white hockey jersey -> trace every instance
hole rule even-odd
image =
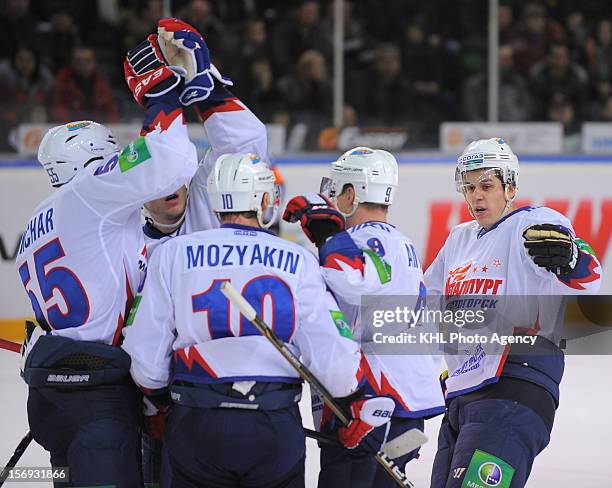
[[[120,153],[104,163],[85,167],[69,182],[58,189],[36,208],[21,239],[16,261],[20,277],[32,303],[37,320],[50,326],[55,334],[77,339],[117,345],[126,315],[146,270],[146,250],[140,222],[140,210],[144,202],[169,194],[192,177],[197,167],[197,157],[194,145],[189,141],[181,110],[171,113],[175,120],[167,119],[156,130],[138,138]]]
[[[579,246],[581,255],[577,268],[571,275],[563,279],[535,264],[524,246],[523,231],[532,225],[546,223],[560,225],[574,232],[568,219],[554,210],[544,207],[536,208],[525,207],[512,211],[486,232],[474,221],[460,224],[452,230],[440,252],[425,274],[425,282],[431,301],[436,297],[446,303],[466,295],[475,295],[493,297],[502,295],[521,296],[530,298],[505,298],[497,302],[497,320],[504,330],[499,332],[511,335],[515,333],[540,335],[558,346],[560,327],[565,305],[563,296],[582,293],[597,293],[601,280],[601,268],[596,258],[585,250],[585,246]],[[489,344],[486,351],[481,343],[461,347],[457,353],[445,355],[449,375],[446,381],[448,398],[474,390],[498,381],[507,360],[510,346],[499,344],[493,347]],[[563,371],[562,356],[561,363],[555,366],[548,376],[555,377],[560,381]],[[558,395],[555,385],[547,385],[553,396]],[[524,368],[527,378],[536,383],[541,383],[536,377],[528,378],[528,369]]]
[[[254,153],[268,159],[267,133],[265,125],[239,100],[235,98],[228,98],[224,103],[214,106],[206,113],[203,125],[211,147],[200,162],[195,175],[189,185],[189,198],[184,221],[181,226],[170,234],[164,234],[148,225],[143,226],[149,256],[154,249],[169,238],[219,227],[219,223],[216,215],[210,205],[207,192],[207,179],[216,161],[221,155],[229,153]]]
[[[417,303],[417,297],[425,295],[421,265],[412,242],[389,223],[371,221],[351,227],[347,232],[359,249],[365,249],[358,262],[364,262],[362,269],[354,265],[345,253],[339,249],[342,245],[343,233],[334,236],[320,249],[321,267],[326,282],[336,297],[342,310],[353,328],[355,337],[361,341],[362,347],[367,350],[366,343],[373,338],[362,335],[367,324],[361,324],[360,307],[363,296],[412,296]],[[372,394],[390,396],[397,403],[394,415],[406,417],[423,417],[445,412],[444,399],[438,378],[440,360],[439,356],[424,354],[390,354],[378,355],[366,352],[361,368]]]
[[[303,248],[258,228],[226,224],[220,228],[177,237],[166,242],[156,250],[152,257],[142,294],[136,298],[122,346],[132,357],[131,374],[140,386],[152,389],[164,388],[173,380],[206,383],[246,381],[301,382],[298,374],[281,354],[239,312],[220,291],[220,285],[227,280],[246,298],[279,337],[286,341],[304,363],[329,389],[334,396],[346,396],[356,388],[360,354],[334,299],[327,290],[314,256]]]

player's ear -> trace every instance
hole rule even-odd
[[[261,203],[262,213],[265,213],[270,204],[270,200],[269,195],[266,191],[262,197]]]
[[[512,199],[516,196],[517,190],[515,186],[510,185],[508,188],[508,196],[511,200]]]
[[[354,185],[346,185],[344,190],[347,196],[349,205],[351,205],[354,203],[356,196],[355,190],[353,186]]]

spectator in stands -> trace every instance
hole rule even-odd
[[[589,32],[583,13],[577,10],[570,13],[566,18],[565,24],[567,35],[567,40],[566,45],[568,46],[569,56],[572,61],[582,65],[586,63],[585,56],[585,46],[589,36]]]
[[[302,122],[314,128],[322,128],[331,124],[331,111],[333,107],[333,95],[332,86],[327,71],[326,63],[322,54],[313,50],[305,51],[300,57],[294,72],[282,78],[278,83],[279,90],[285,102],[293,123]]]
[[[514,41],[516,36],[516,26],[514,20],[514,12],[511,5],[501,4],[503,5],[499,5],[498,12],[499,34],[499,41],[500,45],[504,44],[508,44]]]
[[[601,79],[604,78],[610,79],[612,71],[612,21],[609,19],[603,19],[598,22],[595,37],[590,37],[586,42],[586,49],[588,68],[591,76]]]
[[[255,114],[264,122],[271,122],[276,113],[282,110],[285,104],[283,95],[277,89],[274,76],[269,58],[265,55],[261,55],[251,60],[247,66],[248,71],[243,73],[237,86],[240,97]],[[246,89],[242,88],[243,84]]]
[[[53,86],[51,101],[51,113],[53,121],[64,123],[69,120],[82,119],[93,119],[108,123],[118,122],[118,114],[116,105],[113,99],[111,88],[108,83],[98,71],[96,67],[96,60],[94,50],[88,47],[81,46],[74,49],[71,58],[71,65],[65,67],[57,74]]]
[[[194,26],[198,31],[202,33],[210,50],[214,57],[212,61],[223,73],[225,64],[236,50],[238,42],[232,30],[224,25],[221,21],[214,13],[211,3],[207,0],[191,0],[184,8],[179,11],[177,17]]]
[[[429,122],[434,125],[440,123],[444,118],[449,116],[450,109],[448,101],[449,95],[444,92],[442,85],[442,74],[445,55],[439,34],[431,33],[427,35],[422,25],[417,22],[411,22],[406,26],[404,34],[404,42],[402,46],[402,66],[404,76],[412,81],[412,90],[415,95],[415,112],[421,114],[421,120]]]
[[[355,76],[347,85],[347,101],[356,108],[359,119],[365,125],[381,127],[385,125],[400,126],[411,120],[417,120],[423,115],[416,112],[414,106],[414,98],[410,81],[402,73],[402,66],[399,48],[394,44],[384,44],[375,49],[374,60],[368,70],[359,77]]]
[[[53,80],[51,73],[40,62],[34,50],[22,45],[17,51],[12,61],[4,61],[0,66],[0,131],[0,147],[6,151],[9,147],[7,138],[10,134],[11,129],[22,123],[43,123],[47,121],[46,104]]]
[[[499,49],[499,102],[498,113],[500,122],[517,122],[530,120],[533,112],[533,103],[530,96],[528,83],[519,73],[514,70],[513,49],[511,45],[502,45]],[[467,79],[463,86],[462,107],[463,119],[467,121],[487,121],[488,86],[486,73],[479,73]]]
[[[67,54],[72,52],[75,46],[80,43],[78,29],[73,17],[66,10],[59,10],[51,14],[49,22],[40,23],[38,27],[39,35],[39,45],[42,52],[42,61],[55,73],[71,62]]]
[[[353,4],[349,1],[345,0],[343,3],[343,11],[344,37],[343,46],[345,66],[349,67],[361,62],[366,44],[366,36],[363,24],[361,18],[353,16]],[[334,42],[334,25],[335,19],[334,14],[335,10],[333,1],[329,1],[326,16],[321,23],[322,32],[326,39],[325,43],[331,47]]]
[[[577,152],[580,148],[580,123],[576,117],[576,109],[571,99],[558,92],[551,99],[548,109],[546,121],[553,122],[557,122],[562,125],[564,134],[564,150],[568,152]]]
[[[286,72],[288,66],[294,65],[295,61],[306,51],[313,50],[321,53],[326,61],[332,60],[332,46],[319,22],[319,3],[314,0],[301,0],[284,20],[280,22],[273,36],[274,40],[272,44],[273,68],[277,74]]]
[[[144,0],[133,8],[124,10],[119,21],[120,28],[119,30],[123,36],[122,42],[123,46],[122,49],[123,53],[135,46],[150,33],[156,32],[158,20],[163,17],[163,6],[161,0]]]
[[[612,22],[608,19],[603,19],[598,22],[595,37],[590,37],[587,41],[585,47],[587,66],[590,75],[593,109],[592,113],[596,119],[600,112],[602,104],[606,103],[607,99],[612,95]]]
[[[258,18],[253,18],[245,22],[241,46],[242,49],[241,54],[243,58],[248,58],[255,55],[256,56],[263,53],[266,53],[268,49],[268,39],[266,26],[263,20]]]
[[[612,122],[612,95],[610,95],[601,106],[601,108],[598,114],[598,120],[604,122]]]
[[[517,28],[517,34],[514,44],[516,69],[525,76],[529,75],[532,67],[546,58],[547,52],[551,44],[556,43],[563,43],[564,39],[564,34],[563,29],[560,24],[551,18],[547,17],[545,7],[539,3],[533,2],[529,2],[524,6],[519,24]]]
[[[239,45],[230,65],[227,70],[229,72],[240,81],[241,89],[245,83],[251,82],[254,80],[248,80],[251,72],[251,65],[254,60],[269,56],[268,36],[266,26],[263,20],[258,18],[253,18],[243,22]],[[251,87],[247,88],[250,92]]]
[[[548,56],[546,60],[534,66],[530,75],[530,82],[533,99],[540,105],[536,113],[538,120],[546,119],[549,112],[551,101],[559,93],[571,102],[574,108],[576,119],[583,121],[584,112],[588,104],[588,77],[585,69],[570,61],[567,46],[560,44],[554,44],[550,47]]]
[[[36,23],[29,10],[29,0],[2,0],[0,3],[0,59],[13,60],[18,49],[21,44],[32,44],[35,40],[35,31]]]

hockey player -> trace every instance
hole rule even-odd
[[[549,208],[513,207],[513,201],[517,193],[519,166],[517,157],[503,139],[494,138],[471,142],[458,159],[455,175],[456,189],[463,194],[474,220],[455,227],[425,275],[429,302],[435,294],[446,303],[465,294],[525,296],[506,298],[505,302],[513,311],[504,318],[510,322],[509,333],[536,335],[530,354],[514,345],[499,348],[499,354],[484,351],[478,344],[445,356],[449,374],[446,380],[447,414],[442,422],[432,476],[432,488],[455,488],[480,485],[517,488],[525,486],[535,457],[548,444],[559,399],[559,385],[564,371],[564,356],[558,346],[559,332],[557,321],[563,317],[563,295],[596,292],[601,280],[601,269],[589,246],[576,237],[570,223],[564,216]]]
[[[271,224],[262,217],[274,200],[275,186],[273,173],[254,155],[231,154],[219,157],[208,180],[208,188],[213,208],[220,218],[221,228],[177,237],[166,242],[153,254],[146,283],[133,311],[133,324],[127,328],[123,347],[132,357],[131,374],[155,404],[162,405],[163,394],[169,389],[174,405],[170,413],[165,442],[168,446],[174,486],[304,487],[304,437],[298,405],[301,393],[301,380],[289,363],[231,304],[219,290],[223,282],[230,281],[271,326],[275,334],[291,345],[310,370],[339,398],[353,393],[358,384],[359,349],[344,326],[336,303],[327,291],[315,258],[298,245],[280,239],[265,229]],[[360,445],[372,428],[356,418],[343,432],[349,441]],[[352,405],[354,413],[367,412],[366,403],[375,402],[390,413],[393,404],[384,398],[355,401]]]
[[[19,274],[41,327],[29,328],[23,350],[23,376],[29,387],[28,412],[29,424],[35,440],[50,452],[52,466],[69,466],[71,483],[81,486],[107,484],[120,487],[141,486],[139,446],[140,395],[129,377],[130,357],[118,346],[125,317],[146,270],[144,240],[140,224],[140,210],[144,202],[169,194],[192,178],[197,168],[196,150],[188,138],[178,91],[180,77],[166,66],[157,49],[155,35],[149,38],[129,52],[124,63],[126,81],[135,98],[146,110],[141,136],[121,151],[108,128],[91,121],[80,121],[52,128],[44,137],[39,148],[39,159],[56,191],[36,208],[22,237],[16,260]]]
[[[367,324],[362,324],[359,309],[362,297],[370,295],[411,295],[416,303],[426,298],[421,266],[412,242],[387,221],[388,208],[393,202],[398,183],[398,166],[394,157],[386,151],[359,147],[346,152],[332,165],[329,178],[323,178],[321,190],[325,195],[314,194],[296,197],[288,202],[283,219],[289,222],[300,222],[305,234],[318,248],[320,265],[326,282],[338,300],[341,309],[363,344],[371,339],[365,337]],[[439,362],[435,357],[427,355],[377,355],[373,352],[365,352],[361,367],[366,378],[369,393],[388,396],[396,403],[388,438],[392,439],[413,428],[424,430],[424,419],[444,412],[444,400],[438,380]],[[369,459],[344,449],[322,445],[319,487],[349,486],[354,487],[377,487],[393,486],[393,482],[382,469]],[[402,468],[419,453],[414,451],[394,461]]]
[[[211,229],[219,227],[218,220],[211,207],[206,189],[207,178],[217,158],[223,154],[239,152],[262,154],[267,154],[267,135],[265,125],[240,101],[227,89],[234,83],[222,76],[210,61],[209,50],[201,34],[189,24],[173,17],[158,21],[159,43],[166,54],[173,46],[189,54],[188,46],[192,48],[197,54],[172,59],[188,72],[211,72],[211,91],[209,96],[202,100],[191,98],[184,103],[196,109],[210,142],[210,148],[200,162],[196,173],[188,185],[184,185],[171,194],[144,204],[143,213],[145,217],[144,231],[148,257],[151,256],[156,247],[169,238],[198,231]],[[161,442],[150,437],[145,431],[143,435],[143,473],[145,482],[159,482],[161,467]],[[147,424],[156,419],[146,415]],[[146,409],[145,413],[155,413],[154,409]]]
[[[218,219],[211,208],[206,191],[206,180],[218,156],[231,153],[251,153],[263,155],[264,159],[268,159],[267,133],[265,125],[237,98],[227,88],[234,85],[232,81],[222,76],[210,61],[209,51],[202,35],[190,25],[178,19],[171,18],[159,20],[158,29],[166,46],[175,37],[184,41],[179,46],[184,49],[186,37],[197,46],[198,56],[182,57],[182,66],[188,71],[211,71],[213,87],[207,99],[195,101],[191,99],[186,102],[194,107],[202,123],[211,147],[200,162],[196,174],[188,186],[183,186],[172,194],[146,203],[143,210],[146,222],[143,228],[146,236],[148,250],[150,255],[154,248],[170,237],[219,227]],[[277,177],[277,185],[283,183]]]
[[[215,228],[219,226],[218,218],[211,207],[206,189],[207,178],[217,158],[224,154],[233,153],[241,153],[268,154],[266,127],[246,106],[229,91],[228,87],[234,85],[230,80],[221,76],[216,68],[211,64],[207,46],[201,34],[190,25],[177,19],[161,19],[158,24],[158,29],[162,34],[172,32],[181,37],[186,36],[190,37],[204,55],[200,58],[204,66],[192,68],[192,71],[203,71],[207,69],[212,71],[214,87],[209,97],[192,104],[202,122],[211,147],[200,162],[195,175],[189,184],[182,187],[170,195],[145,203],[143,211],[145,222],[143,228],[149,257],[162,242],[172,237]],[[162,453],[161,440],[152,439],[145,431],[143,437],[143,474],[145,482],[156,483],[168,474],[165,464],[160,461],[166,453]],[[156,409],[146,409],[147,413],[156,413]],[[188,57],[187,61],[195,61],[195,57]],[[147,421],[153,420],[154,415],[147,417]]]

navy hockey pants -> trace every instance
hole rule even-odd
[[[340,488],[344,487],[357,488],[390,488],[398,485],[378,463],[372,455],[358,456],[351,455],[348,450],[340,446],[332,446],[321,444],[321,470],[319,474],[318,488]],[[424,427],[424,420],[398,417],[392,419],[388,436],[388,440],[393,439],[413,428],[423,431]],[[419,448],[393,461],[403,470],[407,463],[418,456]]]
[[[163,441],[157,440],[150,437],[144,430],[142,433],[142,463],[143,479],[146,486],[151,484],[165,486],[170,486],[171,475],[167,448]]]
[[[30,388],[28,402],[28,416],[30,428],[35,440],[50,452],[52,467],[70,467],[70,484],[56,483],[54,487],[110,485],[119,488],[131,488],[142,486],[140,461],[139,426],[140,396],[135,386],[127,385],[107,385],[81,389],[63,390],[49,387],[41,388]]]
[[[172,472],[172,488],[228,488],[233,487],[256,488],[304,488],[305,439],[298,404],[278,410],[258,410],[213,408],[196,408],[175,404],[171,411],[164,441],[168,450]]]
[[[460,488],[474,452],[478,449],[499,458],[512,466],[515,470],[510,488],[522,488],[528,479],[534,459],[548,445],[550,433],[540,415],[530,408],[516,401],[507,399],[485,398],[472,401],[470,395],[454,397],[448,405],[448,412],[444,418],[439,432],[438,447],[432,471],[431,488]]]

